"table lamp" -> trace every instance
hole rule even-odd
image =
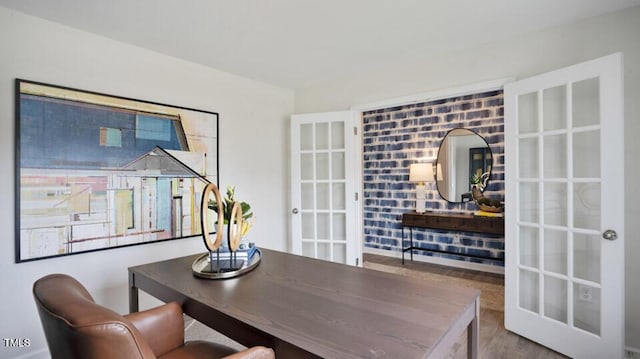
[[[429,181],[433,181],[434,174],[433,171],[433,167],[431,163],[415,163],[410,165],[409,182],[416,182],[416,213],[424,213],[425,209],[426,191],[425,182]]]

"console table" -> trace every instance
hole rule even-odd
[[[491,234],[504,235],[504,217],[485,217],[466,214],[457,214],[428,212],[420,214],[415,212],[410,212],[402,214],[402,264],[404,264],[404,253],[409,250],[411,260],[413,260],[413,249],[424,250],[434,252],[488,259],[484,257],[441,250],[420,248],[413,245],[413,228],[421,228],[447,230],[461,232],[470,232]],[[405,237],[404,231],[407,226],[409,229],[410,247],[404,247]],[[501,259],[491,259],[493,260],[504,261]]]

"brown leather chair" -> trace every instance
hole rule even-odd
[[[170,303],[144,311],[122,316],[95,303],[88,291],[75,278],[62,274],[51,274],[34,282],[33,293],[52,358],[72,359],[77,358],[87,359],[118,358],[155,358],[170,359],[193,358],[221,358],[234,359],[249,358],[253,359],[274,358],[274,352],[270,349],[262,347],[255,347],[239,352],[219,344],[203,341],[184,342],[184,324],[181,307],[176,303]]]

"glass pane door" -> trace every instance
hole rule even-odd
[[[523,126],[519,126],[517,143],[521,160],[534,159],[521,166],[518,181],[521,198],[519,212],[518,236],[519,246],[519,291],[521,308],[566,325],[577,327],[596,335],[601,334],[600,322],[593,319],[600,317],[599,293],[601,289],[599,277],[595,275],[585,275],[599,272],[597,253],[592,247],[599,246],[601,205],[600,176],[600,142],[598,78],[553,87],[517,96]]]
[[[353,234],[355,182],[346,160],[352,156],[350,130],[350,121],[353,117],[353,112],[331,114],[297,115],[292,117],[292,170],[293,224],[293,248],[295,253],[315,258],[337,262],[355,264],[354,252],[355,242]]]
[[[621,85],[619,56],[612,56],[523,80],[505,87],[505,138],[507,208],[506,225],[507,256],[505,272],[506,297],[505,310],[505,326],[509,329],[573,357],[618,357],[622,350],[624,318],[623,311],[623,285],[619,275],[624,274],[622,237],[623,221],[622,146]],[[603,231],[613,227],[620,234],[616,240],[603,240]],[[604,139],[619,135],[616,143],[604,145]]]

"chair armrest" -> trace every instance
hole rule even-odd
[[[160,356],[183,345],[184,343],[184,322],[180,305],[174,302],[172,302],[147,310],[133,313],[125,315],[139,331],[147,342],[156,356]]]
[[[228,356],[221,359],[275,359],[275,354],[272,349],[260,346],[256,346]]]

